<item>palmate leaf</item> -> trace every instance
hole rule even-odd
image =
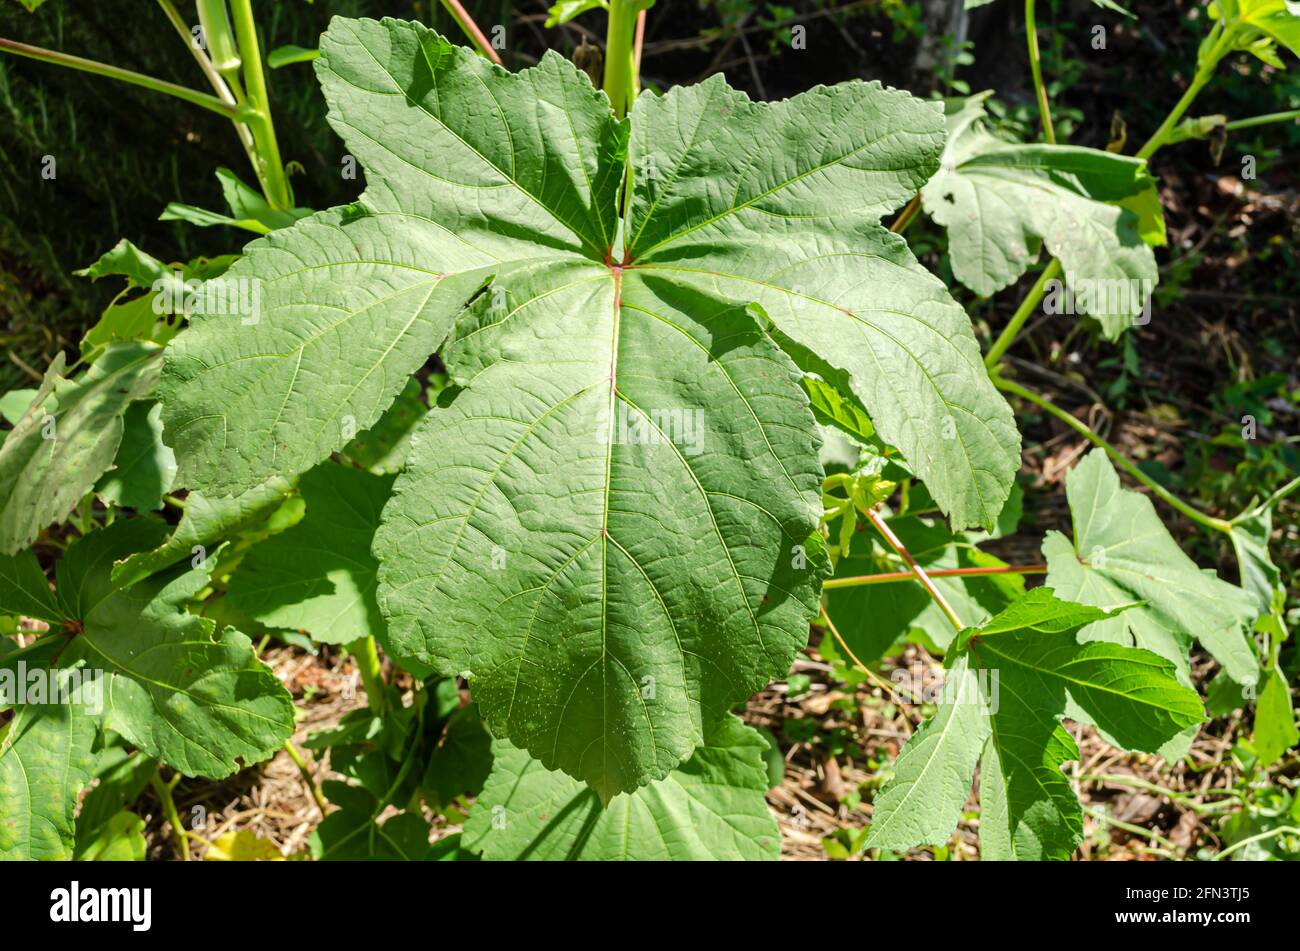
[[[966,316],[939,282],[915,261],[903,239],[879,226],[878,217],[904,204],[935,169],[944,136],[935,107],[876,84],[850,83],[818,88],[781,103],[754,103],[716,76],[703,84],[640,97],[633,111],[630,153],[634,180],[625,245],[644,273],[662,274],[738,302],[761,305],[778,338],[804,370],[835,369],[865,407],[883,441],[899,449],[956,528],[994,524],[1018,467],[1019,438],[1007,407],[979,368],[979,352]]]
[[[764,741],[760,734],[728,715],[717,724],[714,737],[687,762],[660,780],[631,793],[618,796],[605,808],[593,792],[559,771],[547,771],[539,762],[503,740],[493,742],[493,769],[466,822],[463,845],[490,860],[705,860],[776,859],[780,853],[780,832],[766,804],[767,772],[763,759]]]
[[[1065,859],[1082,839],[1082,809],[1060,767],[1079,753],[1060,722],[1071,702],[1126,748],[1152,751],[1205,718],[1196,691],[1179,683],[1171,663],[1147,651],[1109,643],[1077,643],[1077,631],[1108,616],[1106,611],[1058,600],[1049,588],[1037,588],[981,626],[965,629],[944,660],[949,672],[937,714],[912,736],[900,755],[894,775],[876,799],[867,846],[899,850],[947,841],[969,792],[976,761],[980,759],[981,853],[985,859]]]
[[[379,599],[394,647],[449,674],[466,674],[492,731],[610,795],[665,776],[703,740],[706,723],[786,669],[815,610],[820,571],[818,438],[798,368],[832,368],[869,413],[882,438],[899,447],[957,525],[994,523],[1018,463],[1018,439],[1008,407],[989,383],[965,314],[877,218],[905,201],[933,170],[943,139],[938,110],[897,91],[856,82],[763,107],[716,80],[662,97],[642,95],[628,120],[618,120],[582,72],[552,53],[535,68],[510,75],[414,23],[334,20],[316,64],[335,127],[366,170],[369,186],[356,206],[315,215],[253,244],[230,277],[261,281],[261,320],[252,325],[201,315],[169,350],[161,392],[166,430],[177,451],[183,484],[221,496],[273,475],[303,471],[368,427],[450,332],[443,357],[458,392],[421,423],[373,548],[381,563]],[[619,222],[620,190],[630,177],[627,223]]]
[[[948,231],[953,271],[958,280],[980,295],[990,295],[1016,281],[1038,257],[1043,245],[1063,263],[1068,286],[1076,290],[1075,308],[1097,318],[1108,338],[1116,339],[1140,313],[1159,277],[1150,243],[1163,243],[1163,220],[1154,181],[1142,160],[1094,149],[1063,145],[1025,144],[1000,139],[984,128],[986,94],[947,102],[948,142],[939,171],[922,189],[923,208]]]
[[[145,342],[111,345],[80,380],[64,379],[64,358],[61,352],[50,365],[37,396],[0,447],[0,553],[11,554],[29,546],[44,527],[65,517],[113,462],[124,432],[123,413],[130,403],[151,393],[159,374],[161,349]],[[52,394],[58,399],[57,409],[47,413],[46,398]]]
[[[107,678],[105,724],[130,742],[183,774],[221,778],[241,767],[271,757],[294,730],[291,697],[273,673],[257,659],[248,637],[230,627],[219,631],[211,620],[186,613],[184,605],[209,583],[207,572],[201,568],[145,581],[125,590],[113,590],[108,578],[113,559],[138,543],[128,532],[115,529],[152,523],[121,522],[78,543],[94,546],[84,573],[73,582],[83,599],[75,616],[81,619],[85,630],[64,650],[65,661],[104,669]],[[106,592],[92,602],[85,599],[85,591]],[[60,587],[66,591],[68,584],[60,571]],[[64,561],[72,561],[74,552],[70,550]]]
[[[1234,681],[1245,686],[1258,682],[1258,663],[1246,633],[1259,610],[1252,595],[1197,566],[1184,554],[1160,520],[1149,498],[1124,488],[1102,449],[1094,449],[1067,476],[1066,489],[1073,522],[1074,543],[1058,532],[1048,532],[1042,547],[1048,566],[1047,582],[1061,597],[1107,610],[1140,601],[1135,607],[1085,627],[1081,639],[1136,645],[1172,661],[1184,682],[1189,683],[1189,649],[1194,639],[1210,652]]]
[[[184,606],[208,585],[208,571],[202,568],[159,575],[124,590],[113,583],[110,573],[114,562],[131,552],[157,546],[166,529],[152,520],[125,520],[85,536],[70,545],[57,567],[58,597],[36,615],[71,633],[54,654],[59,666],[99,671],[103,679],[103,723],[133,745],[184,774],[223,778],[241,766],[272,756],[294,729],[291,697],[269,668],[258,662],[248,637],[230,627],[219,631],[211,620],[187,613]],[[20,563],[0,573],[30,577],[30,552],[1,561]],[[0,603],[0,613],[12,613],[12,605]]]

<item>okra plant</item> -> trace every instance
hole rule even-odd
[[[0,638],[0,857],[140,857],[144,844],[132,801],[152,783],[183,852],[204,835],[178,814],[170,791],[179,777],[221,778],[289,748],[325,815],[311,842],[317,858],[776,858],[781,836],[767,805],[766,740],[735,715],[751,695],[785,676],[814,628],[863,670],[916,641],[943,658],[944,688],[874,801],[866,848],[899,851],[948,841],[979,773],[980,848],[984,858],[1068,858],[1083,838],[1083,811],[1063,765],[1079,755],[1066,722],[1092,724],[1114,747],[1180,757],[1206,718],[1188,659],[1198,644],[1254,709],[1261,759],[1297,743],[1288,687],[1278,668],[1285,596],[1268,552],[1272,511],[1297,481],[1228,521],[1173,496],[1082,422],[1014,379],[1002,359],[1041,306],[1073,306],[1113,341],[1149,317],[1164,222],[1149,158],[1164,145],[1232,125],[1186,115],[1225,57],[1300,52],[1300,14],[1284,0],[1216,0],[1189,91],[1135,156],[1056,143],[1038,58],[1032,0],[1025,5],[1044,142],[1011,141],[988,119],[985,93],[945,103],[862,80],[815,88],[782,102],[755,102],[719,77],[662,92],[640,89],[635,25],[648,0],[559,4],[552,21],[608,9],[602,86],[556,53],[511,73],[456,4],[476,51],[411,21],[334,18],[313,61],[331,124],[367,179],[353,203],[319,212],[296,207],[276,139],[251,3],[200,2],[195,12],[206,42],[194,50],[213,96],[6,40],[0,49],[175,93],[232,119],[259,188],[221,170],[229,215],[173,204],[166,216],[256,232],[242,251],[171,266],[122,241],[84,273],[127,283],[71,363],[57,357],[38,388],[5,397],[12,425],[0,450],[0,613],[21,620],[22,638]],[[1017,529],[1021,441],[1008,394],[1058,418],[1095,446],[1066,480],[1073,532],[1043,538],[1044,566],[1007,565],[978,546]],[[368,704],[305,741],[341,777],[316,786],[292,737],[295,705],[252,639],[265,633],[343,647],[356,657]],[[905,229],[922,212],[947,231],[954,278],[981,296],[1009,288],[1046,256],[1037,281],[984,355],[964,309],[909,250]],[[1121,485],[1122,472],[1205,530],[1228,535],[1241,561],[1240,587],[1198,566],[1179,548],[1145,493]],[[429,814],[464,820],[463,833],[430,843]],[[159,4],[186,38],[186,15]]]

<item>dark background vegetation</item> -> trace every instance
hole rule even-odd
[[[1168,147],[1155,158],[1169,229],[1169,246],[1159,252],[1162,279],[1150,324],[1109,345],[1073,318],[1038,316],[1012,352],[1013,371],[1100,431],[1168,487],[1216,514],[1232,515],[1300,471],[1300,269],[1296,265],[1300,127],[1295,122],[1262,126],[1232,137],[1217,160],[1204,140]],[[0,391],[32,384],[59,348],[74,352],[81,335],[118,290],[109,279],[96,283],[72,275],[124,237],[165,261],[237,251],[246,241],[244,232],[157,220],[169,200],[223,209],[214,170],[223,165],[254,179],[227,121],[200,109],[154,93],[45,64],[0,55]],[[815,85],[856,77],[877,79],[927,97],[996,89],[996,114],[1007,130],[1032,139],[1039,131],[1024,49],[1021,3],[1001,0],[970,12],[964,36],[953,36],[952,0],[855,0],[767,3],[756,0],[659,0],[649,17],[642,76],[652,88],[693,82],[719,71],[756,98],[783,98]],[[1103,148],[1124,128],[1130,153],[1150,134],[1186,87],[1206,24],[1199,2],[1130,0],[1136,20],[1098,9],[1087,0],[1041,0],[1040,37],[1060,138]],[[194,62],[155,4],[139,0],[49,1],[33,16],[11,0],[0,0],[0,36],[96,58],[201,89]],[[832,686],[795,703],[791,686],[763,693],[749,713],[782,734],[788,763],[807,788],[836,802],[840,749],[845,782],[875,782],[896,751],[883,748],[861,764],[854,725],[834,726],[835,711]],[[301,63],[270,72],[269,80],[282,153],[298,167],[293,179],[298,204],[320,208],[353,200],[364,183],[340,175],[343,146],[327,126],[312,67]],[[1030,493],[1016,561],[1035,561],[1042,532],[1069,520],[1059,483],[1087,445],[1059,424],[1021,409],[1026,486],[1048,490]],[[460,38],[438,3],[365,0],[262,0],[255,5],[267,50],[283,44],[313,45],[332,15],[412,17]],[[545,29],[546,0],[466,0],[468,9],[486,30],[505,25],[507,66],[526,66],[550,46],[569,55],[582,40],[603,41],[604,15],[595,11],[562,28]],[[1242,56],[1230,60],[1191,112],[1241,118],[1300,107],[1300,64],[1284,53],[1290,72]],[[978,300],[951,280],[943,232],[920,218],[907,234],[922,260],[949,283],[986,339],[1005,322],[1035,274],[991,300]],[[1164,509],[1165,520],[1197,561],[1236,581],[1236,564],[1227,546]],[[1293,593],[1300,568],[1299,504],[1294,496],[1275,515],[1274,554]],[[800,806],[773,796],[789,845],[807,839],[814,854],[843,830],[834,815],[808,835],[786,821]],[[1119,799],[1118,812],[1178,840],[1186,815]],[[1217,784],[1232,782],[1230,728],[1206,733]],[[1181,768],[1169,782],[1190,789],[1205,782]],[[1293,645],[1283,661],[1291,679],[1300,671],[1300,656]],[[57,179],[41,180],[42,156],[57,159]],[[793,25],[806,27],[807,49],[790,48]],[[1258,439],[1242,439],[1242,416],[1258,420]],[[1106,26],[1107,49],[1092,49],[1092,27]],[[1242,181],[1244,156],[1254,156],[1258,177]],[[804,720],[814,728],[801,740],[790,725]],[[1300,623],[1295,596],[1288,604],[1293,631]]]

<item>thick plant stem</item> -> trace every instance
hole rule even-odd
[[[1208,515],[1194,508],[1171,493],[1123,456],[1114,446],[1079,420],[1047,399],[1010,380],[994,375],[993,381],[999,389],[1020,397],[1049,413],[1107,453],[1116,464],[1136,480],[1151,490],[1151,492],[1191,520],[1205,527],[1226,533],[1232,531],[1232,525],[1229,521]]]
[[[1204,87],[1213,76],[1221,59],[1231,50],[1236,31],[1236,25],[1224,29],[1219,23],[1213,29],[1220,32],[1217,40],[1212,44],[1208,53],[1200,63],[1188,88],[1161,125],[1136,154],[1138,158],[1148,158],[1167,142],[1177,125]]]
[[[1025,22],[1030,66],[1038,103],[1045,140],[1050,144],[1057,144],[1050,109],[1050,105],[1042,76],[1040,53],[1036,28],[1035,0],[1025,0]]]
[[[967,577],[1006,574],[1044,574],[1048,568],[1044,565],[1008,565],[1006,566],[974,567],[951,569],[938,569],[927,572],[929,578],[948,577]],[[860,586],[904,582],[917,580],[917,575],[911,571],[901,571],[831,579],[822,583],[823,590],[830,590]]]
[[[188,834],[181,822],[172,793],[173,789],[179,781],[180,775],[176,774],[170,782],[164,782],[156,770],[150,777],[150,784],[160,801],[162,806],[165,818],[171,826],[177,843],[178,850],[183,861],[188,861],[190,857]]]
[[[1045,268],[1012,317],[992,346],[984,359],[986,367],[994,368],[1010,347],[1046,292],[1047,284],[1062,273],[1062,265],[1058,259],[1053,259]]]
[[[354,655],[371,711],[376,716],[382,716],[386,709],[387,695],[375,639],[372,635],[346,644],[347,650]]]
[[[620,118],[625,116],[634,98],[636,83],[633,52],[635,23],[633,0],[610,0],[605,53],[605,69],[603,87],[610,100],[615,114]]]
[[[870,510],[865,513],[867,517],[882,535],[888,543],[909,567],[916,578],[939,607],[957,631],[961,631],[965,627],[947,600],[934,584],[926,572],[916,561],[887,523],[875,510]]]
[[[632,97],[633,102],[640,91],[640,76],[644,38],[648,9],[642,9],[638,14],[636,22],[633,55],[632,75],[633,93]]]
[[[0,51],[62,66],[118,80],[172,96],[202,107],[232,120],[241,119],[241,110],[236,106],[223,101],[215,96],[129,70],[81,57],[0,38]]]
[[[503,65],[503,61],[498,53],[492,46],[480,28],[458,0],[441,0],[442,6],[457,23],[465,34],[474,44],[480,53],[499,66]]]
[[[247,104],[252,108],[247,120],[257,147],[259,179],[262,183],[268,203],[280,210],[288,210],[293,206],[292,194],[280,154],[273,123],[257,33],[250,0],[230,0],[230,13],[243,67],[243,83]]]
[[[205,51],[196,47],[189,29],[172,0],[158,0],[161,8],[190,52],[219,99],[234,107],[238,106],[237,100],[227,83],[217,71]],[[257,148],[251,131],[246,123],[238,119],[232,119],[233,126],[260,184],[262,180],[257,155]]]
[[[889,229],[892,233],[902,234],[908,228],[919,212],[921,204],[921,195],[919,190],[901,211]]]
[[[327,815],[327,802],[320,788],[313,778],[309,766],[300,752],[291,740],[286,740],[283,747],[297,767],[313,799],[323,816]]]
[[[204,50],[195,45],[191,32],[172,0],[158,0],[160,8],[171,23],[209,82],[218,98],[232,106],[237,105],[235,97],[212,63]]]

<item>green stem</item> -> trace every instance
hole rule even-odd
[[[1040,56],[1036,27],[1035,0],[1025,0],[1025,16],[1029,61],[1045,138],[1049,144],[1057,144],[1050,110],[1050,105],[1042,76]]]
[[[1272,508],[1300,487],[1300,476],[1297,476],[1276,491],[1262,503],[1242,513],[1232,520],[1234,524],[1255,516]]]
[[[1225,129],[1230,132],[1273,123],[1293,121],[1300,118],[1300,109],[1266,114],[1239,120],[1231,121],[1225,124]]]
[[[1058,259],[1053,259],[1043,271],[995,342],[991,347],[984,360],[986,367],[994,368],[1012,344],[1046,292],[1047,284],[1062,273],[1062,265]]]
[[[172,0],[158,0],[161,8],[190,52],[219,99],[234,107],[238,106],[237,100],[226,81],[215,68],[206,53],[194,45],[190,31]],[[261,176],[260,167],[257,157],[257,148],[251,131],[246,123],[237,119],[231,119],[235,132],[266,197],[266,188]]]
[[[1280,826],[1264,832],[1259,833],[1238,841],[1214,856],[1213,861],[1220,861],[1240,849],[1250,844],[1287,834],[1300,835],[1300,828],[1289,826]]]
[[[1191,85],[1157,130],[1136,155],[1140,158],[1148,158],[1167,143],[1178,123],[1204,86],[1212,77],[1218,63],[1231,47],[1237,28],[1236,24],[1226,29],[1217,23],[1213,29],[1221,33],[1210,45],[1209,52],[1200,63]],[[1046,282],[1061,272],[1060,262],[1054,260],[1040,277],[986,357],[986,366],[993,367],[1005,352],[1015,341],[1016,336],[1045,292]],[[1031,68],[1035,73],[1035,84],[1040,96],[1040,109],[1044,110],[1045,134],[1050,128],[1050,116],[1046,111],[1047,103],[1037,65],[1037,41],[1035,31],[1029,28]],[[1026,0],[1027,27],[1032,27],[1033,0]],[[1054,141],[1054,133],[1048,140]]]
[[[634,58],[635,6],[633,0],[610,0],[605,53],[605,69],[603,87],[610,100],[615,113],[620,118],[627,114],[635,94]]]
[[[354,655],[372,713],[376,716],[382,716],[386,709],[387,693],[375,639],[372,635],[346,644],[347,650]]]
[[[1187,809],[1203,815],[1211,815],[1225,808],[1232,808],[1244,797],[1239,791],[1228,789],[1220,790],[1214,789],[1206,790],[1206,795],[1219,795],[1226,798],[1216,803],[1206,804],[1198,802],[1192,794],[1166,788],[1134,776],[1119,774],[1084,774],[1075,778],[1081,783],[1102,783],[1122,786],[1141,790],[1162,796]]]
[[[194,44],[191,32],[172,0],[158,0],[159,6],[173,26],[221,101],[233,106],[237,105],[235,98],[205,52]]]
[[[905,232],[919,212],[921,204],[921,194],[919,190],[901,211],[896,219],[891,225],[889,230],[894,233],[901,234]]]
[[[874,510],[869,510],[864,513],[887,542],[908,565],[914,575],[957,631],[962,631],[965,627],[945,597],[932,582],[928,574],[916,561],[885,520]]]
[[[1107,453],[1118,466],[1162,500],[1191,520],[1207,528],[1227,533],[1232,531],[1232,522],[1205,514],[1175,496],[1123,456],[1113,445],[1071,414],[1055,405],[1049,400],[1014,382],[993,374],[993,382],[1001,390],[1014,394],[1046,411]]]
[[[150,784],[161,802],[165,818],[171,826],[177,842],[177,846],[183,861],[188,861],[190,857],[188,835],[180,820],[173,796],[172,791],[181,778],[177,773],[170,782],[164,782],[161,778],[159,772],[155,771],[150,777]]]
[[[442,6],[455,21],[468,38],[474,43],[480,53],[488,58],[498,66],[503,65],[502,59],[498,53],[492,46],[480,28],[458,0],[441,0]]]
[[[240,119],[240,111],[238,107],[222,101],[215,96],[129,70],[81,57],[0,38],[0,50],[11,54],[54,64],[118,80],[172,96],[202,107],[233,120]]]
[[[1203,88],[1213,76],[1219,62],[1230,50],[1238,28],[1236,24],[1226,28],[1216,23],[1214,30],[1219,32],[1218,38],[1211,43],[1209,51],[1201,61],[1188,88],[1161,125],[1136,154],[1138,158],[1148,158],[1167,142],[1176,126]]]
[[[930,570],[926,573],[932,578],[943,577],[963,577],[1006,574],[1045,574],[1048,568],[1044,565],[1031,565],[1013,566],[1001,566]],[[896,583],[917,580],[917,575],[911,571],[888,572],[871,575],[855,576],[831,579],[823,582],[822,590],[828,590],[868,585]]]
[[[273,123],[257,33],[250,0],[230,0],[230,11],[241,60],[243,64],[244,92],[251,110],[247,120],[257,147],[258,176],[269,204],[278,210],[289,210],[293,205],[292,192],[283,165]]]
[[[284,748],[297,767],[313,798],[323,817],[327,814],[327,802],[321,790],[315,781],[308,765],[303,757],[291,740],[285,740]]]
[[[1182,852],[1177,845],[1153,829],[1144,828],[1135,824],[1113,818],[1101,810],[1090,806],[1085,806],[1083,811],[1104,827],[1114,827],[1162,846],[1173,854],[1177,855]]]

